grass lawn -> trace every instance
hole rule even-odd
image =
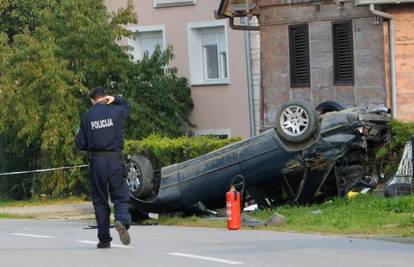
[[[414,236],[414,195],[405,197],[393,198],[386,198],[368,195],[361,195],[352,200],[342,199],[337,199],[320,204],[308,206],[284,206],[277,208],[257,211],[249,214],[253,217],[266,220],[276,212],[285,216],[288,218],[288,224],[280,226],[259,227],[255,229],[282,231],[307,232],[330,233],[352,235],[373,235]],[[218,220],[203,219],[195,217],[186,218],[170,217],[160,217],[160,224],[167,225],[199,226],[218,227],[225,227],[226,223],[224,219]]]

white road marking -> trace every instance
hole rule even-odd
[[[36,238],[51,239],[57,238],[53,236],[39,235],[30,234],[18,233],[10,233],[10,235],[17,236],[31,237]]]
[[[172,253],[166,253],[169,255],[183,257],[198,259],[203,260],[217,262],[223,263],[231,265],[241,265],[245,263],[236,261],[229,260],[216,258],[210,257],[201,256],[197,255],[182,253],[174,252],[170,252]]]
[[[97,242],[96,241],[82,240],[78,240],[75,242],[89,244],[97,245]],[[111,243],[111,247],[126,248],[133,248],[132,246],[128,246],[115,244]]]

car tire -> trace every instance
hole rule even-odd
[[[278,109],[276,113],[276,130],[279,136],[286,141],[294,143],[299,143],[307,141],[310,137],[314,134],[318,127],[318,116],[315,110],[311,105],[304,101],[296,100],[292,100],[294,101],[289,101],[281,105]]]
[[[148,159],[143,156],[139,155],[133,155],[128,161],[127,168],[129,169],[127,173],[126,179],[129,189],[130,193],[136,197],[142,198],[151,195],[154,187],[154,173],[153,168],[151,163]]]

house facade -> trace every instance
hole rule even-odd
[[[410,0],[395,1],[389,0],[335,0],[320,1],[310,0],[222,0],[218,15],[230,17],[258,16],[261,41],[261,76],[262,80],[261,95],[261,120],[264,130],[275,124],[275,114],[278,105],[291,99],[300,99],[308,101],[315,106],[326,101],[335,101],[346,107],[369,105],[385,105],[391,109],[394,117],[403,120],[414,120],[413,92],[414,88],[413,67],[414,48],[413,37],[414,10]],[[244,5],[246,11],[240,11]]]
[[[251,58],[250,54],[256,47],[250,45],[250,40],[245,32],[233,30],[228,25],[227,20],[216,20],[213,12],[217,9],[218,1],[192,0],[134,0],[134,6],[140,22],[136,25],[128,25],[129,29],[135,33],[134,37],[127,40],[129,46],[133,48],[132,55],[135,60],[140,60],[145,52],[151,53],[158,44],[163,48],[171,45],[175,56],[171,65],[177,67],[179,75],[187,77],[192,90],[192,96],[194,103],[194,108],[190,120],[198,127],[193,130],[195,135],[205,135],[210,134],[224,136],[233,136],[248,137],[255,134],[254,114],[253,73],[247,65]],[[127,0],[105,0],[110,11],[126,5]],[[256,73],[256,79],[260,81],[260,75]],[[260,51],[256,48],[257,55]]]
[[[291,99],[300,99],[308,101],[315,106],[326,101],[336,101],[347,107],[370,104],[386,104],[387,100],[385,74],[384,44],[383,25],[373,23],[374,17],[366,7],[354,7],[352,2],[343,2],[339,5],[331,1],[322,2],[318,6],[312,1],[292,5],[270,1],[261,5],[260,21],[262,44],[262,73],[264,104],[264,127],[270,127],[275,123],[274,119],[277,106],[282,103]],[[273,55],[268,57],[263,55]]]

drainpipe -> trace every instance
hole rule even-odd
[[[394,119],[397,118],[397,94],[396,90],[397,90],[396,82],[395,59],[395,45],[394,28],[394,24],[393,17],[392,15],[375,9],[375,5],[370,3],[369,7],[369,11],[370,10],[372,14],[388,19],[389,40],[390,60],[390,69],[391,75],[390,73],[391,83],[391,92],[392,112],[392,116]]]
[[[251,41],[250,34],[249,30],[244,32],[245,46],[245,50],[246,60],[247,70],[248,92],[249,115],[250,125],[250,135],[255,137],[256,133],[256,129],[254,105],[254,101],[253,82],[252,83],[253,78],[251,62]],[[249,20],[246,16],[245,21],[245,23],[249,28],[250,24]]]

